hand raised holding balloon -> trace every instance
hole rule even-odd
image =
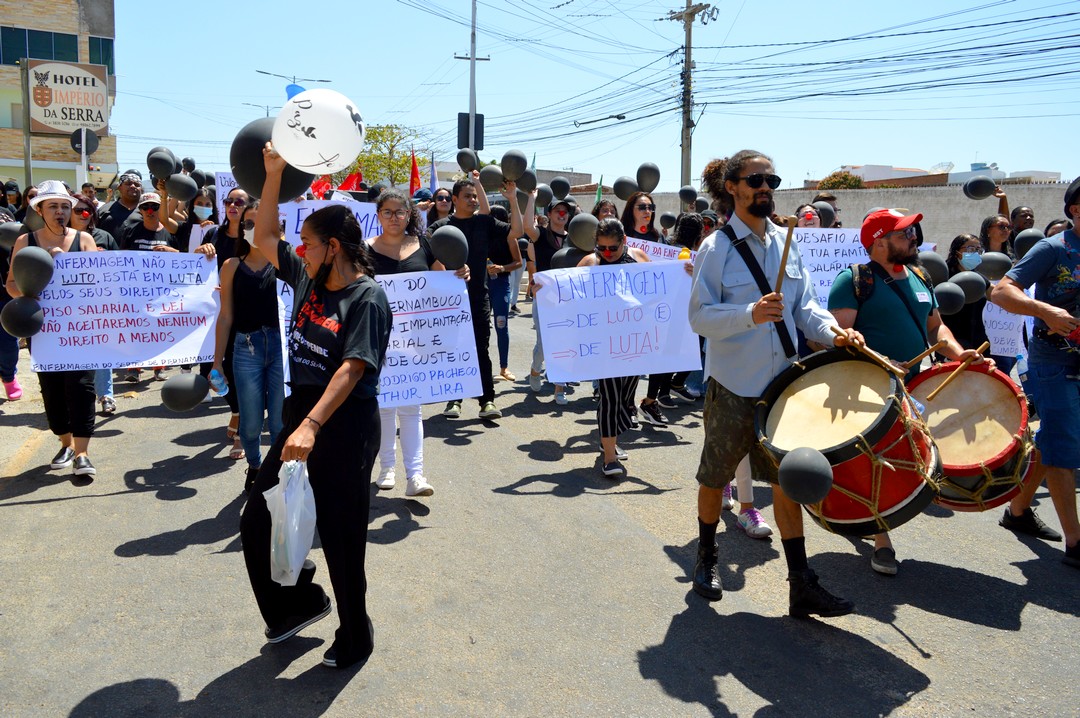
[[[284,172],[287,163],[273,147],[272,142],[267,142],[263,148],[264,166],[267,174],[280,174]]]

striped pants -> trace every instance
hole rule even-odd
[[[597,411],[597,418],[601,438],[616,437],[631,427],[631,411],[635,406],[635,397],[639,376],[599,379],[599,399]]]

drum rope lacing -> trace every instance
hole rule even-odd
[[[1017,487],[1023,484],[1024,475],[1029,467],[1029,457],[1033,450],[1030,426],[1021,434],[1014,434],[1013,438],[1021,448],[1021,453],[1011,474],[1000,476],[995,476],[985,463],[980,463],[979,467],[985,480],[973,489],[968,489],[952,481],[946,480],[941,482],[948,485],[948,490],[955,493],[977,505],[979,511],[984,511],[990,508],[984,501],[984,497],[990,489],[1002,486]]]

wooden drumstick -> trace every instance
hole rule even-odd
[[[790,247],[793,237],[793,233],[797,223],[797,219],[794,215],[787,217],[787,232],[786,239],[781,259],[779,271],[775,287],[775,292],[780,293],[786,271],[786,264]]]
[[[961,373],[977,358],[973,356],[964,360],[942,383],[926,396],[926,401],[931,401],[951,382]],[[977,354],[981,354],[990,348],[989,340],[985,342],[976,350]]]
[[[946,346],[947,344],[946,340],[942,340],[902,365],[906,369],[910,370],[913,366],[917,366],[922,360],[931,354],[938,351]]]
[[[870,358],[883,368],[895,374],[902,379],[907,375],[905,370],[893,364],[881,354],[864,345],[847,344]],[[836,336],[846,336],[845,332],[833,324],[830,328]]]

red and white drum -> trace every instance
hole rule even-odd
[[[1013,498],[1029,475],[1032,441],[1025,398],[1018,386],[1005,374],[984,364],[970,365],[932,400],[926,399],[959,364],[952,362],[932,367],[910,380],[908,389],[912,397],[923,405],[924,419],[941,455],[944,474],[936,503],[958,511],[981,511],[1000,506]]]
[[[918,514],[931,503],[936,492],[936,474],[941,470],[932,439],[925,429],[898,378],[869,359],[845,350],[829,350],[810,355],[780,374],[769,385],[755,407],[755,426],[758,439],[778,464],[787,452],[802,446],[820,450],[833,466],[833,488],[821,503],[806,507],[813,518],[824,527],[839,534],[862,536],[894,529]]]

